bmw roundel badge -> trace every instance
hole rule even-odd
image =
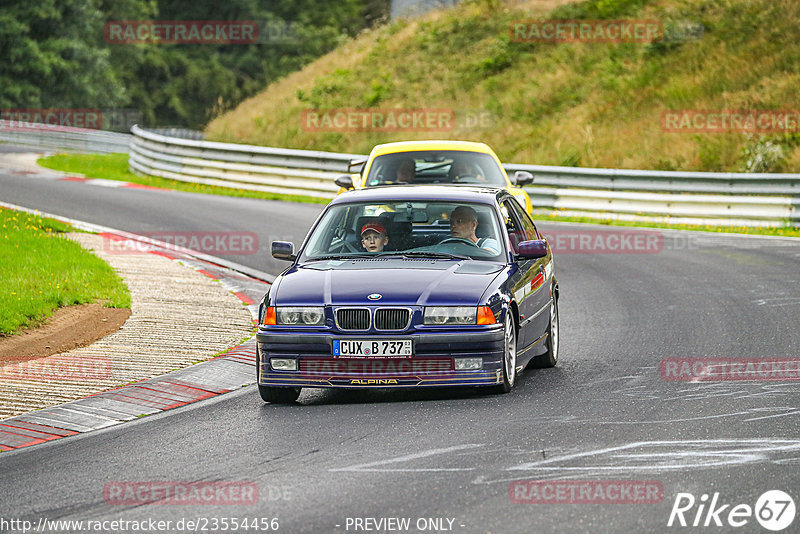
[[[368,299],[373,301],[378,300],[382,298],[382,295],[377,293],[373,293],[367,296]]]

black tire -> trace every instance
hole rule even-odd
[[[278,404],[289,404],[295,402],[301,393],[301,388],[293,388],[271,387],[259,385],[258,387],[260,395],[263,401]]]
[[[503,369],[502,384],[493,387],[494,392],[499,394],[508,393],[515,385],[517,358],[517,331],[514,316],[512,311],[509,307],[505,312],[504,337],[504,348]]]
[[[550,321],[547,332],[547,337],[546,342],[547,352],[532,359],[529,365],[532,368],[551,368],[556,366],[558,359],[559,348],[560,344],[559,339],[559,320],[557,300],[554,298],[550,313]]]

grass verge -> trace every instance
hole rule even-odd
[[[593,218],[587,217],[565,216],[554,214],[536,214],[533,219],[538,222],[564,222],[594,224],[614,226],[653,228],[692,231],[698,231],[714,233],[731,233],[788,237],[800,237],[800,227],[750,227],[674,224],[640,221],[625,221]]]
[[[79,244],[63,237],[62,233],[72,231],[71,227],[63,223],[23,212],[0,208],[0,225],[2,229],[0,240],[0,279],[2,283],[0,294],[0,335],[10,335],[22,328],[36,325],[51,315],[57,307],[100,301],[107,307],[129,308],[131,304],[130,293],[122,280],[110,266],[98,257],[82,248]]]
[[[81,174],[88,178],[98,178],[130,182],[148,186],[187,192],[284,201],[308,203],[327,204],[330,200],[304,196],[246,190],[185,182],[158,177],[144,176],[130,172],[128,162],[128,154],[121,153],[103,155],[91,154],[58,154],[41,158],[37,162],[40,166],[63,172]]]

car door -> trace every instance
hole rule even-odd
[[[550,295],[548,278],[551,271],[549,264],[551,257],[549,253],[545,258],[527,259],[515,258],[520,270],[514,276],[514,291],[520,313],[520,349],[524,348],[538,340],[545,333],[549,319],[549,312]],[[512,252],[516,255],[519,243],[523,241],[542,239],[533,222],[524,210],[514,199],[509,197],[503,201],[502,209],[506,222]]]

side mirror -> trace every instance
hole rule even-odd
[[[532,183],[534,181],[534,177],[532,173],[525,171],[518,170],[514,174],[514,180],[513,178],[514,185],[521,187],[528,184]]]
[[[293,261],[296,259],[296,255],[294,251],[294,244],[291,242],[273,241],[271,245],[272,255],[274,258],[282,260]]]
[[[351,160],[348,165],[348,172],[356,174],[361,174],[367,161],[366,159],[360,159],[356,160]]]
[[[348,174],[344,174],[339,176],[335,178],[335,183],[340,187],[346,189],[354,189],[353,181],[352,176]]]
[[[531,240],[519,243],[518,248],[518,256],[527,259],[535,259],[545,257],[547,254],[547,244],[545,240]]]

